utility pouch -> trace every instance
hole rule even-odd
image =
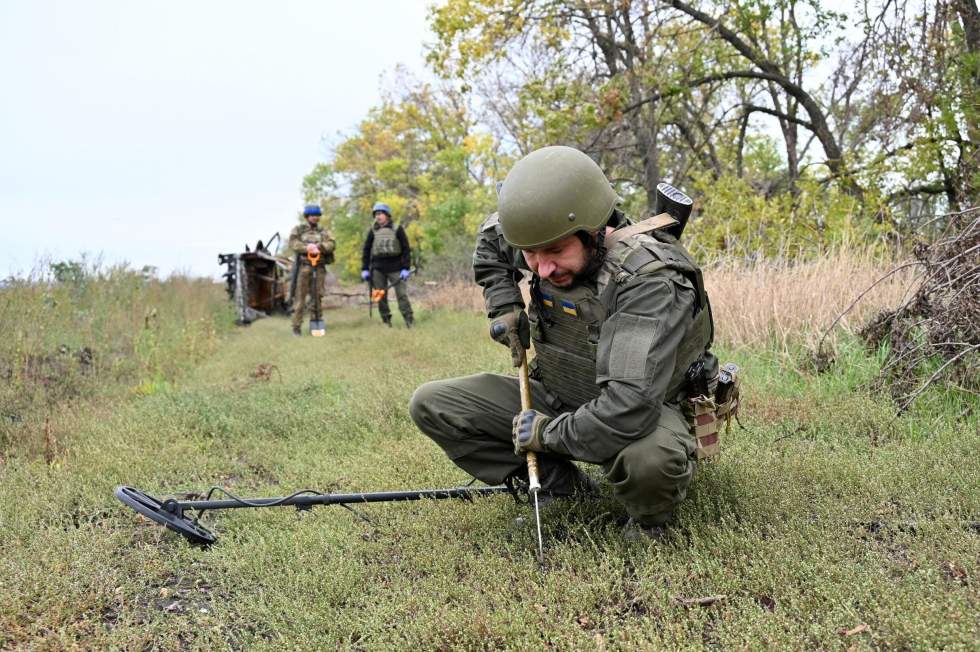
[[[689,428],[695,439],[697,460],[699,461],[711,458],[720,452],[720,422],[716,414],[717,406],[712,397],[703,395],[690,397],[683,402],[682,409],[688,423]]]
[[[713,457],[720,452],[720,438],[722,422],[726,425],[726,433],[730,427],[730,422],[737,412],[739,397],[739,367],[733,363],[726,363],[718,372],[717,359],[707,352],[687,370],[686,378],[689,397],[682,402],[682,409],[696,443],[696,454],[699,461]]]
[[[740,369],[736,364],[728,362],[724,365],[719,373],[718,383],[715,398],[717,406],[716,416],[720,422],[724,421],[726,425],[726,433],[730,428],[731,421],[737,414],[740,398]]]

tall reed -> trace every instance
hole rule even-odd
[[[749,262],[726,257],[704,263],[704,278],[712,306],[718,343],[729,346],[774,345],[781,350],[801,345],[813,348],[838,316],[848,308],[861,292],[887,273],[894,265],[892,260],[865,250],[846,248],[831,252],[820,258],[795,259],[791,258],[761,259]],[[898,273],[890,277],[867,293],[839,322],[830,336],[832,342],[837,333],[855,331],[881,309],[898,305],[909,290],[911,275]],[[430,287],[422,299],[427,306],[482,312],[484,307],[480,288],[471,283],[453,281]]]

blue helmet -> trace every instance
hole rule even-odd
[[[320,216],[322,215],[322,211],[319,205],[313,204],[309,204],[304,207],[303,214],[305,216],[312,216],[310,215]]]
[[[390,219],[392,217],[392,213],[390,207],[384,203],[378,202],[374,204],[372,211],[372,215],[377,212],[383,212],[387,214]]]

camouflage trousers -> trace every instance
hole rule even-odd
[[[402,281],[398,272],[384,272],[378,269],[371,269],[372,288],[377,289],[389,290],[394,289],[397,299],[399,310],[406,322],[411,323],[413,319],[413,310],[408,298],[406,282]],[[388,322],[391,318],[391,312],[388,301],[388,292],[386,291],[378,303],[378,309],[383,321]]]
[[[295,292],[293,299],[292,325],[295,329],[301,327],[307,307],[306,302],[308,293],[311,299],[309,308],[312,319],[315,298],[311,289],[313,267],[304,264],[300,267],[297,277]],[[317,268],[317,278],[321,300],[321,319],[323,319],[322,298],[327,273],[325,268],[321,266]]]
[[[486,373],[426,383],[417,389],[410,402],[410,413],[417,426],[446,452],[451,461],[468,473],[488,484],[497,484],[526,467],[524,459],[515,455],[512,442],[512,419],[521,409],[518,379],[513,377]],[[695,469],[695,444],[680,410],[665,403],[658,424],[649,434],[633,442],[601,465],[606,480],[611,484],[614,497],[624,505],[628,514],[645,526],[659,525],[669,520],[675,507],[684,499]],[[539,453],[539,460],[542,489],[556,495],[573,494],[570,484],[577,474],[569,459],[555,454]],[[539,381],[531,379],[532,406],[550,417],[565,411]]]

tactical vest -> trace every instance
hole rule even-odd
[[[685,374],[689,366],[710,346],[713,336],[713,327],[707,295],[704,289],[701,271],[681,245],[669,235],[651,235],[639,223],[621,238],[610,238],[605,261],[595,283],[561,289],[534,277],[529,315],[535,354],[531,367],[534,375],[569,408],[573,409],[598,397],[596,357],[602,325],[613,310],[617,288],[637,275],[647,275],[663,269],[678,271],[688,282],[697,295],[692,323],[680,345],[665,398],[668,403],[679,399],[685,384]]]
[[[311,244],[322,245],[326,240],[327,233],[323,227],[319,226],[314,227],[307,224],[298,227],[297,237],[299,241],[305,244]],[[319,264],[326,265],[334,262],[335,256],[333,252],[329,252],[325,254]],[[305,254],[296,254],[296,262],[305,266],[311,266]]]
[[[401,243],[399,242],[395,228],[391,225],[383,227],[380,227],[374,230],[371,252],[371,258],[387,258],[400,256],[402,252]]]

